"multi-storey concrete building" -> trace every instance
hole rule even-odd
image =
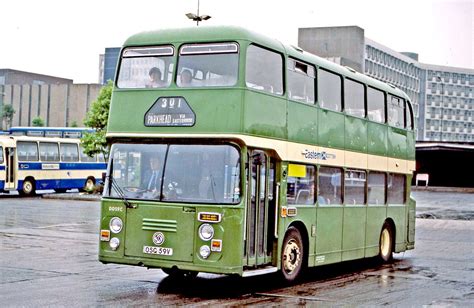
[[[422,141],[443,141],[474,142],[474,100],[473,96],[474,82],[474,70],[470,69],[431,65],[418,62],[418,55],[414,53],[398,52],[365,37],[363,28],[354,26],[344,27],[300,28],[298,40],[300,47],[307,51],[326,58],[342,65],[348,66],[362,73],[391,84],[405,91],[412,101],[417,125],[417,140]]]
[[[105,48],[105,53],[100,55],[99,62],[99,84],[106,84],[110,80],[114,80],[115,76],[116,68],[120,52],[120,47],[112,47],[108,48]]]
[[[91,104],[97,97],[101,87],[99,84],[73,84],[73,80],[51,76],[8,69],[0,69],[0,110],[6,105],[12,105],[15,111],[12,123],[12,126],[31,126],[34,118],[39,117],[43,119],[46,126],[68,126],[75,125],[82,126],[86,114],[89,109]],[[0,118],[0,130],[5,127]]]

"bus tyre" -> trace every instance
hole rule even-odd
[[[32,179],[25,179],[23,182],[22,187],[23,188],[19,191],[21,195],[26,196],[30,196],[35,194],[35,181]]]
[[[387,222],[385,222],[382,228],[381,235],[380,233],[379,248],[379,256],[380,260],[384,262],[388,262],[392,260],[393,254],[393,232],[391,224]]]
[[[304,261],[304,254],[305,254],[302,237],[298,229],[294,227],[290,227],[287,231],[284,238],[283,242],[281,260],[281,272],[284,278],[287,282],[291,282],[297,279],[301,273],[303,269]]]

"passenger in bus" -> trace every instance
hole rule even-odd
[[[156,67],[152,67],[149,72],[150,82],[147,86],[149,88],[156,88],[165,86],[164,82],[162,80],[162,73],[160,69]]]
[[[180,77],[180,86],[190,86],[192,83],[193,77],[192,79],[192,74],[190,70],[185,69],[185,70],[182,71]]]

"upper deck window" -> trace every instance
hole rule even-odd
[[[263,91],[274,94],[281,95],[283,94],[283,60],[281,55],[277,53],[254,45],[250,45],[247,50],[246,63],[246,83],[247,87]]]
[[[235,85],[237,81],[238,71],[238,45],[235,43],[214,43],[210,44],[187,44],[182,46],[180,50],[180,56],[178,66],[178,74],[176,82],[178,87],[204,87],[231,86]]]
[[[389,96],[390,98],[388,106],[388,123],[393,126],[401,128],[405,128],[405,102],[403,99],[393,96]]]
[[[0,148],[0,163],[1,165],[4,161],[3,154],[3,149],[1,145]]]
[[[315,67],[295,60],[290,58],[288,61],[288,71],[287,75],[288,81],[288,95],[290,99],[300,101],[306,103],[313,104],[315,95]]]
[[[369,87],[367,94],[367,98],[368,116],[369,120],[375,121],[381,123],[385,123],[385,95],[382,91]]]
[[[342,84],[340,76],[334,73],[327,71],[323,69],[318,69],[318,100],[321,107],[327,109],[337,111],[342,111],[341,93],[342,95]]]
[[[117,85],[120,88],[164,88],[170,85],[172,78],[174,66],[173,61],[174,49],[170,46],[161,46],[157,47],[133,47],[127,48],[123,51],[118,78]]]
[[[411,105],[407,102],[406,105],[406,128],[410,130],[413,130],[413,114]]]
[[[363,84],[349,79],[345,79],[344,84],[344,107],[346,114],[347,114],[363,118],[365,117],[365,88]]]

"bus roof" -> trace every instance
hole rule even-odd
[[[277,40],[241,27],[233,26],[209,26],[207,27],[195,27],[171,29],[166,29],[142,32],[131,36],[124,43],[123,47],[140,46],[148,46],[160,44],[185,43],[198,43],[222,41],[244,40],[265,46],[286,54],[291,57],[317,65],[319,67],[325,68],[349,78],[355,79],[382,90],[404,98],[409,101],[409,97],[401,90],[394,86],[375,79],[351,69],[332,62],[293,46],[285,44]]]

